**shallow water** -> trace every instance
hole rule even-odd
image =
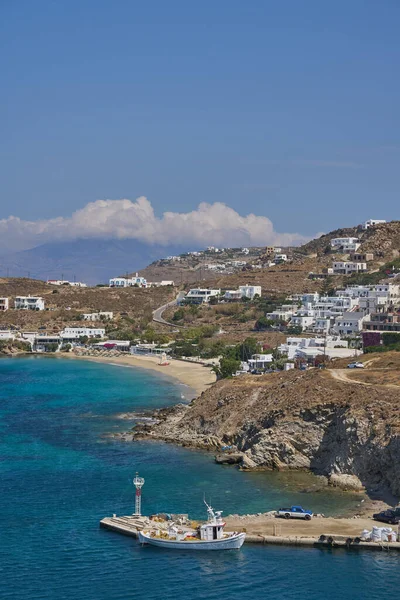
[[[258,593],[273,598],[299,598],[309,593],[314,598],[381,598],[396,595],[400,580],[398,555],[305,549],[246,546],[239,552],[197,555],[168,553],[152,548],[141,548],[136,541],[99,529],[98,522],[104,515],[133,513],[134,494],[131,481],[136,469],[147,479],[143,491],[143,512],[189,512],[193,518],[203,517],[202,499],[204,491],[216,508],[223,508],[225,513],[265,511],[288,502],[301,503],[325,514],[342,513],[359,501],[357,496],[329,492],[301,493],[314,481],[306,474],[246,473],[214,464],[212,455],[156,442],[124,443],[105,437],[103,433],[127,429],[127,422],[115,419],[116,413],[170,405],[180,400],[183,388],[166,378],[156,377],[152,372],[95,363],[38,357],[0,359],[0,598],[16,600],[52,599],[111,600],[145,597],[153,599],[172,598],[179,594],[201,598],[249,598]]]

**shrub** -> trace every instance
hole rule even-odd
[[[236,359],[224,357],[220,361],[220,365],[213,367],[213,370],[216,374],[218,379],[221,379],[230,377],[240,369],[240,361]]]
[[[255,324],[255,329],[258,331],[266,330],[271,328],[276,323],[271,319],[266,318],[268,317],[263,316],[258,319]]]

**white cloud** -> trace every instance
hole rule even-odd
[[[244,217],[223,203],[201,203],[196,210],[186,213],[165,212],[161,218],[156,217],[152,205],[146,197],[140,197],[134,202],[126,199],[120,200],[98,200],[73,213],[70,217],[58,217],[53,219],[33,221],[25,221],[13,216],[0,221],[0,241],[3,249],[16,250],[26,249],[48,242],[73,240],[80,238],[89,238],[118,239],[131,238],[151,244],[174,245],[181,244],[202,247],[210,244],[224,246],[259,245],[294,245],[303,243],[307,238],[296,233],[278,233],[274,231],[273,224],[267,217],[250,214]]]

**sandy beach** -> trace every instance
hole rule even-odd
[[[191,388],[195,393],[195,395],[199,395],[210,387],[216,380],[216,376],[211,369],[200,364],[170,359],[168,365],[164,366],[159,365],[159,357],[130,355],[114,357],[103,357],[83,356],[70,353],[65,353],[61,357],[75,358],[89,361],[119,364],[151,370],[175,379]]]

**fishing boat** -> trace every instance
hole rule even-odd
[[[168,549],[191,550],[221,550],[240,549],[244,542],[246,534],[237,532],[224,532],[225,523],[222,518],[222,511],[215,511],[205,502],[207,507],[208,521],[194,530],[184,530],[177,527],[172,523],[167,531],[159,530],[139,531],[139,540],[141,544],[148,544]]]

